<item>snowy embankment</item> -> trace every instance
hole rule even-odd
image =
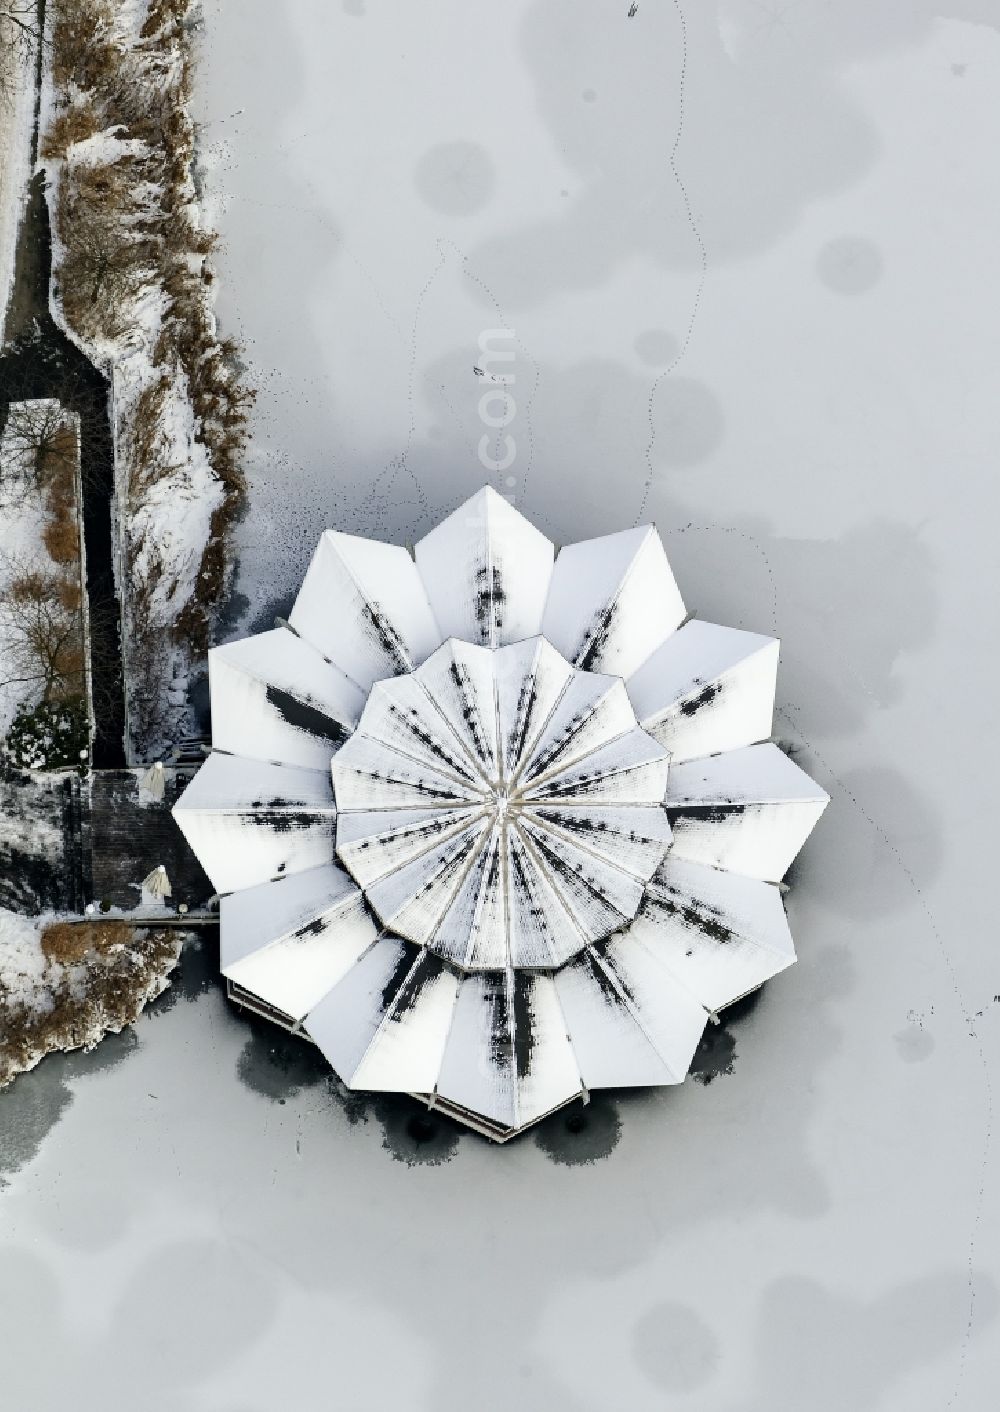
[[[42,157],[47,173],[53,256],[52,309],[56,320],[111,379],[116,462],[117,572],[125,619],[125,663],[132,751],[140,757],[153,755],[190,728],[184,703],[191,659],[208,645],[208,614],[228,575],[226,537],[243,489],[239,463],[248,393],[239,384],[234,346],[218,339],[212,304],[211,233],[203,229],[193,176],[194,128],[187,110],[191,62],[191,0],[56,0],[51,13],[52,64],[44,89]]]
[[[3,159],[0,165],[0,333],[4,327],[13,285],[17,239],[31,167],[30,158],[34,95],[33,72],[30,64],[15,57],[10,66],[10,90],[0,104],[0,153]]]
[[[93,1048],[107,1032],[118,1032],[137,1018],[144,1006],[166,989],[186,936],[181,932],[140,932],[117,921],[71,922],[48,916],[29,918],[0,909],[0,1089],[19,1073],[32,1068],[50,1051]]]

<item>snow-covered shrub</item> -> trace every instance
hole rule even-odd
[[[51,770],[74,767],[80,775],[86,774],[89,751],[89,723],[85,701],[75,698],[66,701],[41,703],[33,707],[22,705],[17,712],[4,743],[5,752],[13,764],[21,768],[35,770]]]

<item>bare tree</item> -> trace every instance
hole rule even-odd
[[[51,493],[58,483],[67,481],[72,485],[79,454],[78,438],[74,417],[53,398],[11,402],[0,443],[0,506],[20,505],[30,496]]]
[[[29,687],[39,692],[44,701],[59,701],[85,694],[85,668],[80,587],[64,575],[20,567],[9,580],[0,600],[0,636],[3,640],[5,669],[2,685]]]
[[[44,43],[44,29],[37,0],[0,0],[0,101],[9,101],[14,91],[19,68],[27,66],[35,57],[39,46]]]

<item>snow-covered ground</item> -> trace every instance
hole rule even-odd
[[[0,334],[2,334],[13,283],[16,243],[31,166],[31,135],[34,106],[33,68],[26,62],[15,62],[11,68],[12,84],[8,97],[0,103]]]
[[[307,1065],[227,1011],[218,991],[191,984],[187,999],[139,1021],[136,1046],[97,1050],[90,1067],[56,1059],[12,1086],[2,1109],[4,1325],[21,1348],[60,1346],[61,1359],[23,1359],[11,1395],[43,1412],[90,1388],[104,1407],[201,1412],[257,1412],[283,1405],[597,1412],[685,1405],[721,1412],[963,1412],[991,1407],[1000,1376],[1000,1147],[990,1083],[1000,1058],[1000,984],[987,886],[996,846],[995,656],[987,644],[995,591],[997,298],[1000,18],[988,0],[671,3],[519,0],[492,11],[450,0],[407,6],[382,0],[207,0],[201,90],[209,204],[223,233],[221,325],[246,337],[258,398],[249,514],[241,529],[245,623],[283,610],[324,524],[412,540],[486,478],[478,447],[509,463],[494,478],[560,541],[655,518],[689,606],[705,617],[782,636],[778,728],[833,800],[793,877],[789,908],[801,958],[737,1027],[733,1074],[626,1101],[596,1100],[581,1144],[557,1127],[500,1151],[463,1137],[438,1166],[405,1166],[375,1117],[339,1103]],[[517,408],[507,426],[487,427],[511,406],[480,400],[501,371]],[[484,330],[511,330],[506,364],[480,349]],[[606,1136],[604,1160],[566,1166],[596,1134]]]
[[[179,931],[168,937],[137,934],[117,923],[91,922],[82,929],[74,923],[62,925],[54,915],[25,916],[0,908],[0,1089],[11,1083],[15,1076],[30,1070],[54,1050],[92,1049],[109,1033],[119,1033],[150,1002],[164,991],[183,944],[184,934]],[[90,949],[80,938],[99,938],[99,944]]]

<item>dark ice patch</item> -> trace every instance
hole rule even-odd
[[[733,1074],[737,1058],[737,1038],[741,1024],[750,1016],[759,1003],[763,988],[759,987],[726,1008],[722,1013],[721,1023],[707,1025],[692,1060],[689,1072],[691,1078],[705,1086],[711,1084],[719,1076]]]
[[[669,914],[678,918],[686,925],[700,931],[711,940],[724,944],[733,940],[735,933],[719,919],[722,914],[716,909],[711,907],[695,898],[691,898],[683,903],[672,897],[656,896],[653,900],[657,906]]]
[[[171,974],[169,986],[145,1007],[144,1014],[159,1016],[173,1009],[179,1001],[193,1002],[214,989],[224,994],[225,983],[220,971],[219,944],[219,926],[203,926],[186,938],[177,965]]]
[[[532,977],[524,971],[519,970],[514,973],[513,982],[514,1055],[517,1077],[522,1080],[530,1071],[536,1042],[534,1018],[531,1005]]]
[[[696,804],[674,806],[667,803],[666,810],[669,822],[673,825],[678,822],[690,822],[719,823],[744,813],[748,806],[744,803]]]
[[[370,636],[374,638],[387,657],[396,664],[401,673],[412,671],[414,665],[410,657],[407,647],[389,619],[384,615],[377,604],[362,601],[360,608],[360,621],[367,626]]]
[[[331,1069],[319,1049],[303,1037],[291,1034],[250,1012],[243,1012],[250,1033],[237,1061],[236,1071],[239,1081],[247,1088],[270,1101],[284,1104],[287,1098],[328,1082]]]
[[[620,609],[619,601],[615,599],[599,612],[585,634],[583,644],[574,661],[575,667],[587,671],[600,671],[609,640],[615,628]]]
[[[475,570],[473,608],[476,622],[479,626],[482,642],[489,642],[493,633],[502,633],[507,596],[501,565],[496,564],[480,563]]]
[[[719,697],[723,690],[723,685],[719,680],[702,685],[700,690],[695,695],[690,695],[681,701],[679,708],[681,715],[689,718],[694,716],[706,706],[711,704]]]
[[[35,1068],[17,1076],[13,1083],[0,1092],[0,1190],[6,1183],[4,1178],[18,1172],[35,1158],[47,1137],[74,1100],[73,1081],[115,1068],[138,1048],[139,1041],[133,1028],[129,1025],[119,1033],[106,1035],[94,1051],[55,1052],[45,1057]]]
[[[606,1092],[591,1094],[589,1103],[578,1100],[543,1119],[534,1129],[534,1143],[550,1160],[559,1165],[575,1166],[588,1165],[608,1157],[621,1140],[621,1122],[618,1101]]]
[[[266,700],[286,724],[317,739],[329,741],[334,744],[339,744],[346,740],[349,733],[343,725],[321,710],[272,685],[267,685],[266,690]]]

